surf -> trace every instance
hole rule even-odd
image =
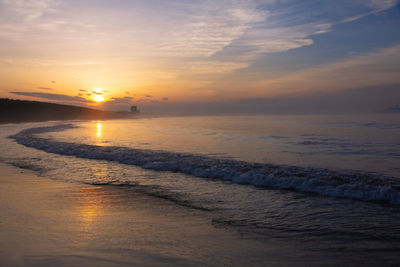
[[[352,171],[339,171],[321,168],[292,166],[258,163],[228,159],[224,159],[188,153],[182,153],[170,151],[143,149],[119,146],[102,146],[68,142],[64,142],[38,136],[42,133],[54,132],[77,128],[74,124],[62,124],[54,126],[29,128],[9,137],[19,144],[47,152],[67,156],[96,160],[106,160],[153,170],[181,173],[201,178],[225,180],[238,184],[243,184],[261,187],[290,190],[312,193],[325,196],[347,198],[364,201],[383,202],[396,205],[400,205],[400,184],[391,177],[372,173]]]

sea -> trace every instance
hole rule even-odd
[[[339,255],[354,265],[363,265],[368,258],[367,265],[395,265],[400,263],[400,114],[365,114],[361,115],[295,115],[218,116],[146,117],[128,120],[46,122],[36,123],[10,124],[0,125],[0,161],[36,171],[41,178],[76,183],[83,183],[95,186],[113,186],[124,187],[192,209],[200,210],[215,227],[224,228],[248,238],[300,247],[309,254],[327,258]]]

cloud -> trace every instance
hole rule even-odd
[[[137,103],[148,103],[146,104],[150,103],[153,104],[160,103],[160,101],[151,99],[146,98],[148,99],[138,99],[134,101]]]
[[[38,89],[47,90],[54,90],[52,88],[46,87],[38,87]]]
[[[295,1],[224,0],[194,1],[185,2],[157,0],[146,3],[125,3],[122,7],[117,5],[112,10],[104,9],[105,2],[100,1],[96,7],[76,3],[72,1],[64,1],[62,10],[55,0],[3,0],[5,8],[23,16],[33,18],[41,17],[40,23],[32,23],[23,25],[10,23],[9,19],[3,21],[3,32],[7,32],[11,35],[19,34],[23,36],[30,32],[53,33],[63,30],[77,41],[89,39],[96,36],[100,44],[102,40],[119,39],[108,37],[126,35],[124,42],[129,45],[114,44],[119,46],[122,52],[136,56],[134,50],[140,50],[140,55],[159,57],[186,58],[207,58],[224,50],[234,43],[242,48],[241,55],[250,58],[256,53],[266,53],[287,50],[312,44],[311,35],[329,31],[331,25],[350,18],[356,19],[369,10],[375,12],[391,8],[399,2],[394,0],[368,0],[351,3],[347,0],[333,3],[299,3]],[[111,23],[105,24],[104,20],[98,19],[104,15],[115,17],[126,22],[122,25],[118,24],[116,19]],[[57,20],[50,16],[41,18],[47,12],[54,12],[57,16]],[[127,50],[130,44],[139,45],[142,49]],[[76,10],[86,10],[85,16],[81,18]],[[97,64],[99,62],[75,62],[74,64]],[[134,25],[141,25],[143,30],[132,30]],[[276,32],[280,32],[279,38],[275,40]],[[85,36],[78,34],[84,32]],[[154,8],[158,6],[163,8]]]
[[[125,91],[125,94],[128,95],[136,96],[137,95],[128,91]]]
[[[29,21],[40,18],[43,14],[53,6],[57,3],[53,0],[3,0],[2,3],[3,7],[12,12],[15,16]]]
[[[263,54],[282,52],[314,44],[314,37],[331,31],[334,25],[346,22],[358,20],[367,15],[391,8],[395,5],[395,1],[384,1],[379,1],[350,3],[342,0],[339,4],[313,3],[313,12],[310,11],[310,4],[299,4],[293,1],[286,1],[287,3],[279,3],[280,8],[267,8],[278,6],[278,1],[269,1],[262,3],[258,1],[223,1],[213,2],[213,11],[209,10],[201,4],[189,4],[188,14],[192,14],[193,19],[189,19],[179,28],[172,27],[168,32],[168,37],[162,38],[161,42],[157,42],[159,46],[151,48],[153,52],[162,57],[180,57],[189,59],[180,65],[186,65],[183,70],[175,70],[179,73],[186,75],[219,74],[230,73],[239,69],[244,69],[251,65],[256,58]]]
[[[377,11],[382,11],[393,7],[400,3],[400,1],[398,0],[370,0],[369,4]]]
[[[200,3],[186,5],[186,11],[191,16],[183,16],[180,18],[185,20],[185,23],[178,23],[169,28],[164,34],[167,38],[162,38],[157,48],[160,53],[166,53],[181,57],[208,57],[220,51],[234,40],[240,38],[253,24],[264,21],[268,15],[268,11],[257,8],[256,2],[252,1],[247,1],[240,0],[236,1],[212,1],[206,4]]]
[[[163,101],[168,101],[170,99],[167,97],[162,98]]]
[[[90,101],[84,98],[76,96],[72,96],[61,94],[53,94],[37,92],[9,92],[16,95],[29,96],[46,99],[53,100],[68,101],[77,102],[90,103],[93,101]]]
[[[75,102],[88,103],[92,103],[93,101],[88,100],[84,98],[77,96],[72,96],[61,94],[53,94],[38,92],[8,92],[15,95],[27,96],[40,98],[45,99],[61,101]]]
[[[87,90],[83,89],[78,90],[82,92],[87,92]]]
[[[103,95],[103,92],[100,92],[93,90],[92,93],[93,94],[99,95]]]
[[[400,88],[400,84],[393,84],[393,85],[352,88],[343,89],[338,91],[324,92],[316,92],[309,94],[295,97],[245,98],[228,101],[172,103],[168,102],[141,102],[140,109],[144,112],[152,111],[155,114],[201,115],[218,114],[296,114],[337,113],[360,112],[378,112],[383,110],[398,103],[398,97]]]
[[[131,101],[132,100],[136,98],[132,97],[124,96],[126,97],[112,97],[109,101],[109,102],[122,103],[130,103]]]
[[[352,22],[373,14],[378,14],[394,7],[398,4],[400,3],[400,1],[398,0],[370,0],[369,2],[365,1],[368,6],[372,8],[372,10],[352,16],[344,18],[341,22],[343,23]]]
[[[107,110],[126,111],[128,111],[130,106],[132,105],[132,100],[135,98],[133,97],[126,96],[124,97],[114,97],[107,101],[101,104],[101,107]]]
[[[107,1],[8,0],[0,0],[0,37],[3,44],[13,44],[0,52],[1,64],[46,71],[51,70],[62,72],[66,77],[75,79],[78,72],[83,84],[89,84],[89,79],[94,79],[84,69],[92,69],[94,73],[105,73],[108,67],[109,75],[105,75],[104,81],[108,84],[120,84],[126,88],[132,84],[131,77],[137,77],[137,85],[143,85],[151,89],[153,85],[169,87],[179,79],[179,88],[193,87],[184,92],[188,95],[208,95],[203,90],[214,91],[210,84],[215,85],[227,74],[257,65],[263,54],[283,52],[303,47],[318,46],[317,36],[335,30],[335,25],[360,19],[370,14],[375,14],[395,6],[398,1],[391,0],[321,1],[231,0],[181,1],[154,0],[150,1],[120,1],[111,7]],[[195,87],[197,92],[190,92]]]
[[[204,60],[202,61],[192,61],[187,63],[183,63],[180,68],[176,68],[180,71],[179,72],[185,75],[218,75],[222,74],[229,73],[235,70],[246,68],[249,66],[249,62],[227,62],[221,61]],[[237,59],[241,56],[238,55]]]
[[[268,88],[272,91],[283,94],[307,91],[315,91],[322,90],[327,91],[345,88],[351,88],[380,85],[396,84],[400,84],[400,77],[398,72],[400,68],[400,45],[388,48],[380,49],[373,52],[355,56],[337,62],[300,71],[274,79],[263,80],[257,84],[258,88]]]

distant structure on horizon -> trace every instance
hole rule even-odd
[[[130,109],[131,113],[139,113],[140,112],[138,108],[136,107],[138,106],[131,106]]]

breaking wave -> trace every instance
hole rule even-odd
[[[286,189],[319,194],[319,195],[348,198],[366,201],[384,202],[394,204],[400,204],[400,183],[393,178],[375,174],[352,171],[335,171],[321,168],[286,166],[249,162],[227,159],[220,159],[199,155],[166,151],[151,150],[114,146],[100,146],[58,141],[37,136],[36,134],[66,130],[77,127],[71,124],[53,126],[27,129],[9,137],[13,139],[19,144],[38,149],[46,152],[89,159],[113,161],[125,164],[139,166],[146,169],[182,173],[205,178],[226,180],[234,183],[281,189]]]

